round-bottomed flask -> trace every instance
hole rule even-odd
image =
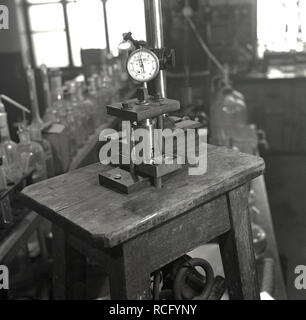
[[[18,133],[20,141],[18,147],[23,163],[23,171],[28,172],[34,169],[32,177],[34,183],[41,181],[47,178],[47,170],[45,153],[42,146],[36,142],[31,140],[30,136],[30,132],[28,128],[23,127],[19,126],[19,130]]]
[[[18,145],[11,139],[8,124],[7,118],[7,114],[4,106],[0,99],[0,138],[1,148],[3,151],[2,158],[3,156],[3,163],[4,169],[6,173],[7,179],[9,184],[18,182],[21,178],[23,174],[22,165],[22,160],[18,150]]]
[[[244,98],[242,94],[234,90],[230,85],[220,81],[214,90],[213,96],[213,100],[211,104],[211,129],[212,143],[218,145],[229,145],[229,141],[231,138],[231,134],[234,128],[242,127],[248,125],[248,111],[246,103]]]
[[[30,132],[30,137],[32,141],[39,143],[42,147],[44,151],[45,155],[47,171],[48,178],[50,178],[55,176],[55,170],[53,154],[52,147],[49,141],[43,138],[42,136],[41,129],[32,124],[29,128]]]

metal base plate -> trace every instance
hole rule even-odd
[[[111,170],[98,175],[99,179],[100,185],[107,187],[111,189],[114,189],[123,193],[129,194],[144,188],[145,187],[150,186],[150,182],[149,178],[145,178],[138,176],[133,177],[131,173],[119,168],[115,168]]]
[[[128,120],[134,122],[134,121],[139,122],[147,119],[151,119],[163,114],[178,111],[180,110],[180,105],[179,101],[169,99],[165,99],[158,101],[151,100],[148,104],[144,105],[138,104],[138,99],[134,99],[127,102],[129,108],[123,108],[122,103],[116,103],[112,105],[107,106],[107,112],[108,114],[119,118],[123,120]]]

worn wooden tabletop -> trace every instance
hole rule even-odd
[[[110,169],[98,163],[27,187],[22,194],[26,205],[41,215],[73,234],[105,247],[113,247],[139,234],[188,211],[249,181],[263,173],[264,169],[264,161],[260,158],[230,150],[223,147],[208,146],[208,170],[206,174],[197,176],[189,176],[187,170],[172,176],[164,183],[164,187],[160,190],[150,187],[130,195],[120,194],[99,185],[98,174],[104,170]]]

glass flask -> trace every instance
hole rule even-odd
[[[18,145],[11,140],[8,124],[7,118],[7,114],[4,106],[0,99],[0,136],[1,148],[3,151],[2,155],[3,159],[3,163],[4,169],[6,173],[7,179],[9,184],[13,184],[19,181],[23,174],[22,164],[22,160],[18,150]]]
[[[48,140],[42,138],[42,131],[45,123],[41,118],[39,108],[37,94],[34,72],[30,67],[27,68],[27,74],[29,85],[31,99],[32,119],[31,123],[29,127],[30,132],[31,140],[39,143],[42,147],[45,153],[46,162],[48,177],[53,177],[55,174],[53,154],[51,145]],[[48,82],[48,77],[44,74],[46,73],[45,67],[43,70],[44,75],[47,79],[43,79]],[[48,86],[45,82],[43,86]],[[46,88],[49,92],[50,95],[50,89]]]
[[[253,243],[255,254],[255,256],[257,260],[261,258],[264,254],[267,246],[267,243],[266,234],[262,227],[254,223],[251,224],[253,239]]]
[[[102,107],[104,116],[102,120],[102,122],[105,122],[106,114],[107,114],[106,110],[106,106],[112,102],[111,97],[111,95],[108,87],[106,85],[105,87],[105,82],[103,82],[103,78],[99,75],[96,75],[95,77],[94,75],[97,91],[98,89],[100,106]]]
[[[120,59],[121,58],[118,57],[114,58],[113,71],[113,77],[115,84],[116,91],[118,92],[119,95],[122,85],[122,76],[124,73],[122,72],[122,68]]]
[[[67,83],[70,97],[68,102],[67,100],[67,104],[69,104],[69,108],[71,108],[73,113],[76,125],[76,129],[77,133],[76,137],[77,143],[78,148],[82,147],[85,143],[87,136],[87,122],[85,117],[84,117],[82,108],[79,104],[77,94],[77,88],[76,83],[71,81]]]
[[[31,140],[40,144],[44,150],[46,162],[47,174],[48,178],[54,177],[55,175],[55,171],[53,154],[52,147],[49,141],[45,139],[43,139],[41,129],[31,124],[29,128],[30,132],[30,136]]]
[[[94,133],[94,107],[91,101],[90,100],[85,98],[83,93],[84,89],[84,83],[80,81],[78,81],[77,83],[76,81],[78,102],[85,118],[86,120],[87,134],[88,136]]]
[[[217,79],[217,82],[214,83],[213,94],[213,99],[211,105],[211,112],[210,110],[211,118],[211,131],[212,143],[218,145],[228,145],[231,137],[232,129],[242,127],[248,125],[248,112],[246,103],[243,95],[239,92],[234,90],[231,85],[229,81],[227,76],[223,79]]]
[[[51,92],[51,107],[49,108],[45,114],[45,120],[46,122],[59,123],[61,122],[60,115],[60,108],[62,104],[57,102],[62,98],[58,96],[62,93],[62,74],[61,70],[56,69],[52,69],[50,72]]]
[[[43,88],[45,103],[45,115],[49,113],[52,107],[52,99],[50,86],[48,74],[48,69],[46,65],[41,65],[40,69],[41,73],[41,77]]]
[[[244,97],[239,92],[234,90],[231,88],[224,88],[224,97],[222,109],[224,122],[224,126],[229,128],[235,126],[243,126],[248,124],[247,108]]]
[[[66,128],[69,140],[69,154],[71,159],[76,153],[77,149],[75,140],[76,138],[75,124],[71,122],[71,115],[68,119],[68,114],[69,112],[66,107],[64,93],[64,88],[62,82],[62,71],[59,69],[51,69],[50,72],[51,94],[52,106],[49,112],[46,116],[46,120],[51,122],[60,124]]]
[[[78,147],[77,144],[77,137],[78,135],[77,126],[71,103],[69,103],[69,93],[66,93],[66,98],[64,92],[64,101],[66,113],[66,118],[64,123],[63,124],[67,127],[68,131],[69,141],[69,149],[70,157],[72,158],[76,155]],[[64,121],[64,119],[61,120]]]
[[[13,222],[13,218],[11,206],[9,198],[9,196],[7,196],[0,200],[0,228],[1,228],[5,227]],[[6,175],[5,170],[3,164],[3,159],[4,158],[0,157],[0,194],[6,190],[8,186],[7,185]]]
[[[88,79],[89,85],[89,98],[92,102],[94,109],[95,113],[94,122],[95,127],[98,128],[103,122],[105,120],[106,110],[104,103],[103,95],[101,93],[98,89],[98,80],[99,76],[96,74],[94,75]]]
[[[267,246],[267,236],[265,230],[261,227],[259,222],[261,213],[255,205],[256,203],[256,195],[254,189],[251,189],[249,193],[248,199],[250,216],[251,220],[251,226],[253,238],[253,243],[255,254],[256,259],[260,259],[264,254],[266,250]]]
[[[112,92],[112,80],[110,75],[109,70],[107,66],[103,66],[100,75],[99,80],[99,84],[98,86],[102,96],[103,96],[105,104],[110,104],[112,101],[112,94],[116,92]],[[114,100],[117,101],[119,100]]]
[[[34,71],[29,65],[26,70],[27,77],[29,89],[30,98],[32,111],[32,124],[38,127],[43,128],[45,122],[41,119],[39,110],[39,106],[38,102],[36,84]]]
[[[18,133],[20,141],[18,147],[23,163],[23,171],[28,172],[34,168],[34,171],[32,177],[34,183],[41,181],[47,178],[47,173],[46,160],[45,153],[42,146],[36,142],[31,140],[30,135],[30,130],[24,126],[19,125],[19,129]]]

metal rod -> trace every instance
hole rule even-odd
[[[5,95],[1,95],[0,98],[6,101],[12,105],[13,105],[17,108],[26,113],[31,114],[31,112],[24,106],[14,100],[10,98]]]
[[[225,72],[223,65],[221,63],[211,51],[206,44],[203,39],[198,30],[196,26],[190,17],[186,16],[185,17],[185,18],[189,24],[189,25],[193,31],[202,48],[208,56],[214,63],[220,71],[224,74]]]
[[[156,49],[160,49],[164,47],[163,23],[162,12],[161,0],[145,0],[146,28],[147,36],[147,40],[149,45]],[[164,70],[161,70],[156,80],[156,93],[160,94],[161,98],[166,98],[167,94],[166,75]]]
[[[104,21],[105,29],[105,35],[106,43],[107,53],[109,54],[111,53],[110,46],[109,34],[108,25],[107,13],[106,2],[108,0],[102,0],[103,6]]]

